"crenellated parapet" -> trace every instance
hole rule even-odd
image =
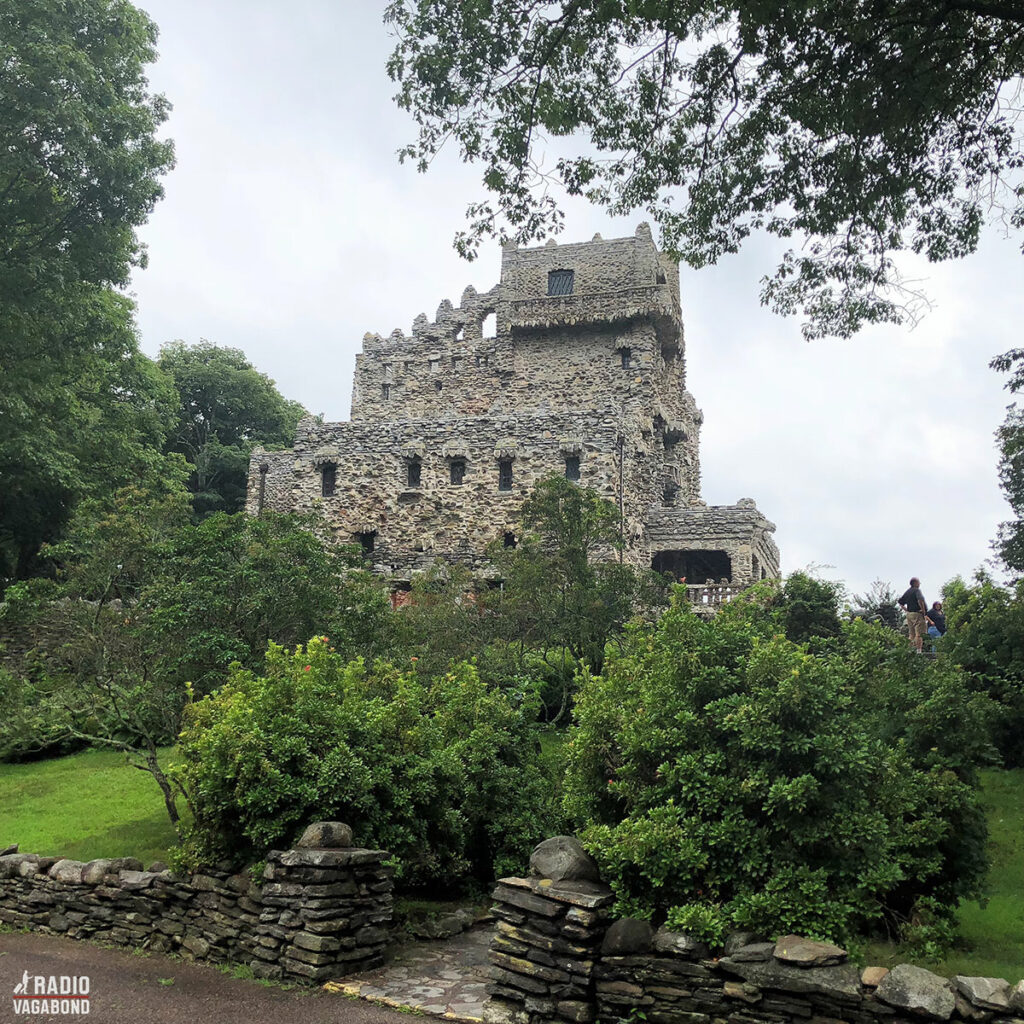
[[[778,572],[778,555],[770,536],[773,527],[743,504],[710,510],[700,502],[700,432],[704,417],[688,389],[677,263],[657,249],[648,226],[642,223],[630,237],[529,248],[503,247],[499,283],[485,293],[467,286],[458,303],[442,299],[433,318],[419,313],[408,332],[366,333],[356,364],[351,421],[331,424],[310,417],[300,422],[292,452],[253,452],[247,508],[316,511],[337,541],[361,544],[375,570],[403,582],[438,559],[456,560],[486,572],[488,547],[497,541],[513,544],[522,501],[540,478],[556,472],[591,487],[619,509],[625,560],[683,576],[680,570],[745,582]]]

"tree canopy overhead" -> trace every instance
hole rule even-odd
[[[927,301],[901,278],[894,257],[908,250],[938,262],[973,252],[985,221],[1024,225],[1017,91],[1024,66],[1024,4],[1016,0],[873,0],[722,3],[708,0],[391,0],[385,16],[398,38],[387,69],[400,88],[395,100],[414,116],[419,136],[399,154],[424,170],[450,139],[466,160],[480,163],[489,198],[468,206],[469,227],[455,238],[458,250],[471,258],[483,238],[494,235],[524,243],[558,231],[563,219],[552,184],[622,215],[643,209],[660,225],[663,246],[694,268],[713,263],[760,230],[793,245],[763,284],[762,301],[782,314],[804,313],[806,336],[849,336],[867,323],[913,320]]]

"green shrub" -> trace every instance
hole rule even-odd
[[[626,912],[689,928],[714,941],[733,928],[844,939],[887,916],[898,923],[908,920],[916,899],[935,895],[948,903],[979,894],[985,868],[984,827],[975,790],[974,765],[986,752],[985,699],[971,694],[954,669],[934,666],[908,653],[896,633],[858,622],[837,639],[837,650],[818,654],[769,631],[765,616],[721,615],[707,622],[681,606],[672,608],[655,627],[631,629],[621,655],[610,655],[602,675],[583,679],[567,750],[566,807]]]
[[[973,687],[998,701],[1000,710],[993,727],[994,741],[1007,767],[1024,767],[1024,580],[1018,581],[1012,589],[1000,586],[984,573],[979,571],[972,586],[957,577],[943,588],[944,609],[949,630],[941,643],[942,652],[966,671]]]
[[[193,862],[226,856],[238,859],[260,857],[269,847],[289,845],[310,821],[333,818],[351,824],[357,844],[387,849],[397,856],[399,878],[407,885],[437,884],[451,886],[520,868],[532,846],[559,826],[550,810],[552,789],[538,766],[539,744],[535,702],[515,702],[505,693],[484,685],[473,663],[454,664],[450,671],[425,680],[413,670],[378,661],[371,669],[361,659],[345,662],[323,637],[290,652],[271,644],[264,674],[257,676],[236,666],[223,689],[189,706],[179,744],[183,761],[177,776],[188,793],[195,820],[181,859]]]

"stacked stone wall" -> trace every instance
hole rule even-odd
[[[0,922],[10,926],[183,955],[207,961],[248,963],[257,976],[315,982],[381,964],[392,910],[392,881],[384,850],[301,847],[268,853],[261,882],[253,881],[248,873],[214,869],[179,877],[160,865],[147,871],[133,858],[95,860],[87,863],[61,858],[16,853],[0,857]]]
[[[493,893],[497,930],[490,949],[489,1015],[492,1021],[564,1021],[587,1024],[595,1019],[595,973],[612,897],[609,887],[595,881],[597,868],[571,837],[557,837],[538,848],[533,861],[554,868],[558,878],[503,878]]]
[[[751,932],[731,934],[721,955],[713,956],[705,944],[691,936],[662,929],[655,932],[646,921],[611,918],[611,891],[600,883],[594,863],[572,837],[557,837],[540,845],[531,859],[531,877],[502,879],[494,893],[498,930],[491,946],[491,982],[484,1017],[488,1024],[543,1024],[566,1021],[614,1024],[639,1020],[657,1024],[911,1024],[923,1021],[971,1024],[1024,1024],[1024,980],[1014,986],[1002,979],[958,976],[948,980],[915,965],[858,968],[839,946],[791,935],[767,942]]]

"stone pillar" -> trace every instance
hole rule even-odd
[[[351,848],[352,830],[341,823],[323,822],[310,826],[292,851],[272,851],[267,855],[262,892],[263,909],[257,926],[251,965],[258,977],[277,978],[291,976],[316,982],[381,965],[392,913],[392,869],[382,863],[390,856],[386,851]]]
[[[530,859],[530,878],[506,878],[499,881],[493,895],[498,929],[490,947],[491,977],[483,1019],[494,1024],[536,1024],[540,1021],[560,1020],[581,1024],[589,1024],[595,1017],[594,975],[613,897],[610,889],[600,882],[595,863],[573,837],[555,837],[539,844]]]

